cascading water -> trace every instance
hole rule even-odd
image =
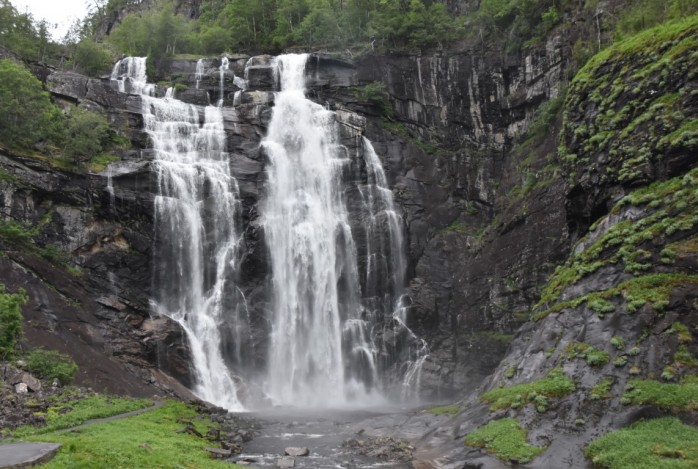
[[[222,107],[224,102],[225,96],[225,75],[229,68],[229,61],[227,57],[221,57],[221,64],[219,68],[220,81],[219,85],[220,91],[220,96],[218,104],[219,107]]]
[[[199,89],[200,82],[203,78],[204,73],[205,69],[204,60],[206,59],[198,59],[195,67],[195,71],[196,89]]]
[[[145,129],[152,141],[155,152],[154,167],[157,173],[158,191],[155,201],[155,225],[153,297],[153,310],[178,322],[186,333],[190,346],[196,383],[194,391],[200,398],[231,410],[238,410],[242,408],[237,396],[237,384],[225,361],[221,350],[226,339],[241,343],[242,337],[221,337],[224,322],[244,323],[244,300],[234,284],[239,255],[238,246],[240,237],[236,226],[239,210],[237,183],[230,173],[221,109],[206,106],[202,120],[198,108],[170,97],[156,98],[144,94],[142,98]],[[130,90],[148,90],[145,74],[145,58],[130,57],[125,74],[111,75],[118,81],[120,90],[127,88],[121,82],[130,82]],[[241,327],[232,330],[242,333]]]
[[[396,314],[404,287],[405,263],[401,218],[396,212],[380,161],[369,141],[364,138],[360,146],[367,175],[366,183],[358,187],[363,207],[361,214],[349,214],[345,201],[346,184],[343,178],[352,161],[351,155],[339,144],[336,115],[304,97],[306,55],[285,55],[277,58],[281,91],[277,94],[268,133],[262,144],[270,160],[268,168],[268,195],[263,209],[265,234],[271,255],[274,295],[271,339],[266,391],[276,404],[326,406],[376,402],[383,392],[382,373],[395,364],[400,343],[388,350],[376,330],[388,321],[403,344],[419,341]],[[365,224],[365,247],[357,249],[351,229],[350,216],[361,215]],[[359,259],[364,259],[365,269],[359,269]],[[411,351],[407,360],[418,360]]]
[[[281,72],[281,92],[277,95],[267,137],[262,143],[270,160],[268,170],[269,192],[264,209],[264,229],[271,255],[274,295],[273,320],[269,358],[268,394],[275,403],[299,405],[339,405],[345,403],[353,391],[345,375],[345,363],[342,348],[342,327],[348,319],[355,319],[359,310],[359,287],[355,261],[356,253],[342,197],[339,177],[341,166],[349,161],[341,160],[333,130],[333,114],[304,97],[304,73],[307,55],[287,55],[276,58]]]
[[[359,187],[365,211],[366,263],[364,286],[364,304],[376,320],[388,311],[393,311],[392,318],[386,327],[391,328],[390,335],[395,338],[401,338],[402,346],[392,346],[393,352],[387,350],[387,343],[382,344],[382,355],[390,357],[383,367],[385,372],[392,366],[403,367],[394,374],[403,376],[400,395],[403,399],[418,398],[422,368],[428,356],[428,344],[411,331],[406,324],[407,310],[403,293],[406,262],[401,218],[394,207],[393,192],[389,189],[381,162],[370,141],[363,136],[363,151],[367,177],[367,185]]]

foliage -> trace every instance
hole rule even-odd
[[[48,30],[50,25],[45,21],[35,22],[29,13],[20,13],[9,0],[0,0],[0,50],[8,51],[19,59],[26,60],[44,61],[50,55],[57,55],[59,46],[51,42]]]
[[[70,468],[103,469],[150,468],[160,467],[165,468],[189,467],[203,469],[225,468],[235,469],[240,467],[227,462],[212,460],[207,452],[201,448],[210,444],[204,439],[190,433],[177,432],[185,427],[184,421],[190,421],[200,433],[204,434],[214,425],[207,419],[199,419],[193,407],[182,403],[169,401],[163,407],[135,416],[83,428],[78,432],[53,432],[26,438],[30,440],[61,443],[63,446],[55,458],[43,466],[47,469],[65,469]]]
[[[612,288],[603,292],[597,292],[556,304],[559,298],[567,288],[607,265],[622,264],[626,271],[637,275],[646,272],[659,263],[671,264],[676,257],[689,255],[694,249],[695,238],[691,235],[698,224],[698,193],[691,189],[698,181],[698,170],[694,169],[682,176],[664,181],[659,181],[634,191],[619,201],[611,210],[611,214],[621,214],[631,205],[636,214],[634,220],[621,219],[600,233],[595,226],[580,243],[585,248],[575,250],[565,263],[557,268],[544,288],[537,308],[546,307],[533,317],[540,318],[563,307],[585,303],[600,315],[614,311],[615,307],[609,300],[621,293],[627,311],[632,313],[649,302],[658,312],[667,306],[671,287],[687,282],[692,282],[691,278],[680,274],[644,274],[626,284],[627,289]],[[663,248],[662,244],[674,239],[679,239]]]
[[[26,68],[20,64],[8,59],[0,60],[0,143],[15,148],[31,148],[40,143],[52,142],[60,137],[62,116],[60,110],[50,102],[48,93],[43,91],[41,83]]]
[[[677,469],[698,467],[698,429],[682,423],[678,418],[666,417],[661,419],[643,420],[635,423],[629,427],[609,433],[594,441],[585,449],[585,453],[592,461],[595,467],[601,467],[611,469],[632,469],[639,468],[648,469],[671,468]]]
[[[606,399],[610,397],[610,390],[613,383],[613,378],[609,377],[604,377],[601,381],[594,386],[589,392],[589,399],[593,400]]]
[[[83,38],[76,46],[72,61],[74,68],[91,77],[98,77],[108,71],[113,61],[111,52],[102,44],[100,44],[89,38]]]
[[[583,358],[589,366],[604,366],[610,361],[610,354],[585,343],[573,342],[568,344],[565,351],[569,360],[577,358]]]
[[[46,425],[41,427],[29,426],[22,426],[12,431],[12,437],[17,438],[22,438],[32,435],[41,435],[76,426],[89,420],[107,417],[148,407],[152,404],[149,400],[94,394],[85,398],[79,397],[73,391],[68,391],[52,398],[52,403],[46,412],[38,412],[37,415],[44,415]]]
[[[67,116],[66,129],[66,142],[64,148],[64,154],[79,167],[88,161],[98,156],[111,144],[112,140],[113,132],[107,120],[100,115],[83,109],[78,107],[74,107]]]
[[[615,33],[616,39],[622,39],[659,24],[672,20],[686,17],[698,12],[698,3],[688,0],[636,0],[628,4],[627,8],[619,18],[615,26]]]
[[[691,411],[698,410],[698,381],[690,377],[686,377],[679,383],[665,383],[653,380],[630,380],[628,388],[630,389],[623,395],[623,402],[627,404],[644,405],[654,405],[666,410],[683,411]]]
[[[437,416],[442,415],[451,415],[449,416],[456,415],[460,410],[459,404],[453,404],[454,405],[432,407],[425,409],[425,411],[432,414]]]
[[[549,372],[547,376],[534,382],[507,387],[494,389],[484,394],[481,398],[482,401],[490,404],[490,410],[496,410],[510,408],[518,408],[530,401],[534,402],[535,398],[539,396],[546,398],[558,398],[567,395],[576,389],[574,382],[565,376],[560,369],[556,369]],[[541,407],[547,408],[547,404],[537,405],[538,410],[545,411]]]
[[[513,461],[520,463],[525,463],[530,461],[542,452],[544,448],[533,446],[527,442],[527,432],[519,426],[518,420],[512,419],[501,419],[491,421],[486,425],[468,434],[465,438],[465,444],[470,446],[483,448],[500,459],[508,462]]]
[[[15,354],[17,345],[22,336],[23,331],[22,326],[22,319],[21,306],[28,300],[25,293],[22,289],[17,293],[7,293],[5,289],[5,285],[0,284],[0,360],[6,360]]]
[[[381,116],[389,119],[393,117],[394,111],[386,85],[381,82],[371,82],[362,87],[354,89],[354,94],[358,100],[368,103],[376,109]]]
[[[370,43],[372,48],[383,46],[400,48],[431,46],[457,38],[459,21],[448,12],[445,0],[380,1],[376,0],[345,0],[338,2],[327,0],[231,0],[226,2],[205,2],[201,7],[201,17],[195,21],[188,21],[183,16],[173,14],[172,4],[167,3],[160,9],[130,13],[114,30],[110,39],[122,52],[132,55],[156,54],[158,47],[164,46],[162,55],[174,54],[174,46],[181,52],[216,54],[228,50],[245,51],[253,53],[268,52],[299,45],[308,49],[322,47],[343,48]],[[176,45],[172,40],[176,36]]]
[[[77,364],[68,356],[55,351],[42,349],[35,349],[28,353],[26,360],[28,370],[37,376],[42,379],[50,380],[57,379],[63,385],[70,384],[73,380],[78,369]]]
[[[593,176],[601,184],[608,181],[626,183],[647,182],[652,165],[661,164],[664,156],[670,153],[695,151],[698,146],[698,128],[692,118],[692,91],[696,88],[690,77],[690,71],[696,68],[696,56],[692,53],[698,46],[698,14],[684,19],[664,24],[618,42],[590,59],[571,82],[566,102],[561,137],[560,156],[573,172],[581,163],[599,173]],[[604,165],[595,165],[598,158],[607,158]],[[582,172],[571,179],[582,177],[587,172]]]

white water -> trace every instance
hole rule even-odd
[[[200,398],[230,410],[243,409],[238,399],[236,382],[223,358],[221,330],[226,322],[245,323],[245,304],[237,300],[231,307],[227,290],[236,287],[232,281],[237,267],[239,235],[235,221],[239,208],[237,184],[230,172],[221,110],[210,106],[205,108],[202,125],[198,108],[174,99],[169,92],[166,98],[142,97],[145,128],[153,143],[158,189],[155,199],[155,252],[152,306],[155,312],[169,317],[181,325],[189,341],[195,374],[195,392]],[[147,90],[144,58],[128,58],[127,75],[119,82],[119,90],[127,88],[120,82],[129,83],[131,90]]]
[[[205,72],[204,66],[205,68],[204,61],[206,59],[198,59],[196,65],[195,71],[196,89],[199,89],[200,82],[203,78],[204,70]]]
[[[334,129],[334,115],[321,106],[306,99],[304,95],[304,73],[307,55],[286,55],[276,58],[281,74],[281,92],[277,95],[267,137],[262,143],[271,161],[268,168],[269,194],[264,206],[264,229],[271,255],[274,294],[273,321],[269,359],[268,394],[276,404],[303,406],[341,405],[370,391],[345,377],[345,359],[342,347],[342,329],[349,326],[350,332],[360,336],[347,320],[358,320],[359,304],[359,286],[355,260],[356,252],[341,192],[340,172],[342,165],[349,163],[338,150]]]
[[[277,58],[281,91],[277,94],[267,137],[262,143],[270,161],[268,168],[268,195],[263,207],[264,227],[272,265],[274,291],[271,340],[266,392],[275,404],[299,406],[338,406],[376,404],[386,392],[384,373],[390,371],[408,386],[416,388],[425,353],[418,338],[407,328],[399,306],[404,287],[406,265],[401,216],[396,212],[381,163],[370,142],[364,138],[359,141],[357,161],[363,156],[367,182],[358,186],[362,204],[361,213],[349,213],[345,199],[348,187],[344,178],[352,163],[351,155],[339,144],[336,115],[304,97],[306,55],[285,55]],[[352,216],[360,216],[365,230],[365,252],[358,252],[350,225]],[[390,349],[375,334],[377,326],[394,328],[402,341]],[[379,356],[388,357],[381,366]],[[407,352],[401,349],[403,343],[407,344]]]
[[[407,326],[407,309],[404,304],[405,299],[403,295],[406,260],[401,218],[394,206],[393,193],[389,188],[381,162],[370,141],[364,137],[363,141],[364,159],[366,164],[367,184],[359,188],[367,215],[365,227],[367,244],[364,301],[376,317],[382,312],[393,310],[391,327],[394,336],[404,336],[405,340],[401,350],[394,351],[393,366],[404,367],[404,372],[398,371],[398,375],[403,374],[400,395],[403,400],[418,398],[421,385],[421,372],[428,355],[428,345]],[[382,354],[390,356],[390,352],[383,347]]]
[[[220,91],[219,98],[218,107],[222,107],[224,102],[225,96],[224,85],[225,87],[225,74],[229,67],[229,61],[227,57],[222,57],[221,64],[219,68],[220,80]]]

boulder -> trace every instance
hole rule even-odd
[[[306,447],[287,447],[284,451],[285,455],[290,456],[299,457],[308,456],[309,454],[309,449]]]
[[[18,383],[14,385],[14,387],[15,393],[20,394],[26,394],[28,391],[27,385],[24,383]]]
[[[277,467],[282,468],[291,468],[295,467],[295,461],[293,458],[287,457],[283,457],[277,460]]]

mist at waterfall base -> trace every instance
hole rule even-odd
[[[258,205],[271,265],[269,336],[266,364],[262,371],[251,361],[251,323],[244,293],[239,287],[243,232],[240,195],[229,162],[236,156],[227,154],[223,112],[236,113],[235,107],[225,107],[224,75],[229,67],[225,57],[218,68],[220,83],[215,106],[200,107],[177,100],[173,88],[164,93],[145,79],[145,58],[127,57],[115,65],[112,78],[121,92],[141,95],[144,125],[156,155],[152,164],[157,180],[154,214],[155,227],[152,312],[176,321],[187,335],[191,357],[193,392],[202,399],[233,411],[254,407],[282,406],[339,408],[381,405],[398,397],[403,400],[418,398],[420,371],[428,352],[426,344],[405,326],[404,294],[406,262],[404,252],[403,221],[395,209],[379,157],[360,130],[354,130],[355,151],[340,143],[340,123],[337,114],[305,98],[306,55],[286,55],[275,58],[279,87],[267,132],[260,149],[267,159],[266,197]],[[200,60],[195,71],[197,88],[205,73]],[[235,85],[245,91],[247,82],[235,76]]]

